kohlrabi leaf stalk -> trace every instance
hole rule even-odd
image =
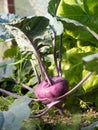
[[[54,36],[53,43],[53,50],[54,62],[56,70],[57,76],[59,76],[59,69],[58,65],[57,60],[56,47],[56,36],[55,32],[53,32]]]
[[[21,96],[14,93],[12,93],[8,91],[1,88],[0,87],[0,92],[5,93],[7,95],[11,96],[15,98],[20,98]]]
[[[62,37],[63,33],[62,35],[61,33],[60,38],[59,51],[58,61],[59,71],[59,75],[62,76],[62,69],[61,65],[62,61]]]
[[[31,64],[34,71],[35,76],[36,76],[37,81],[38,85],[41,81],[40,80],[40,76],[39,76],[36,68],[33,62],[33,59],[30,59]]]
[[[57,100],[62,99],[68,95],[75,91],[80,87],[81,87],[82,84],[91,76],[93,72],[89,72],[79,83],[66,93],[63,95],[55,99]]]

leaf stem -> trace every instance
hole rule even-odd
[[[29,37],[29,39],[32,45],[34,52],[35,55],[38,61],[40,68],[43,80],[44,79],[45,80],[44,74],[46,76],[47,82],[51,85],[52,85],[52,81],[45,68],[43,64],[42,63],[41,58],[39,54],[36,49],[32,40],[31,41]]]
[[[4,93],[15,98],[20,98],[21,96],[14,93],[12,93],[6,90],[0,88],[0,92]]]
[[[32,59],[30,59],[30,61],[34,71],[38,84],[40,83],[40,78],[37,71]]]
[[[45,115],[47,111],[54,106],[59,103],[60,103],[60,99],[59,101],[55,101],[48,104],[47,103],[47,107],[45,108],[40,112],[30,117],[31,118],[37,118],[44,115],[44,113]]]
[[[53,56],[54,56],[54,63],[55,63],[56,72],[58,77],[59,76],[59,68],[57,63],[57,54],[56,54],[56,34],[55,31],[52,29],[53,30],[53,34],[54,34],[54,40],[53,40]],[[51,28],[52,28],[52,27]]]
[[[89,72],[77,85],[73,88],[63,95],[55,99],[58,100],[65,98],[64,97],[70,94],[75,91],[80,87],[81,87],[82,84],[91,76],[93,72]]]
[[[59,64],[58,62],[59,66],[58,64],[59,68],[59,75],[62,76],[62,70],[61,66],[62,60],[62,37],[63,33],[62,35],[61,33],[60,38],[59,51]]]

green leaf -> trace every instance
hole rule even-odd
[[[78,21],[79,22],[83,25],[88,27],[96,33],[98,34],[98,22],[97,24],[98,18],[98,14],[97,16],[98,8],[98,4],[97,0],[94,1],[92,0],[89,1],[87,0],[84,1],[79,4],[78,0],[61,0],[61,1],[58,8],[57,12],[57,16],[64,17],[62,18],[67,18]],[[80,27],[81,26],[76,27],[71,24],[65,24],[65,32],[69,35],[76,39],[79,39],[84,41],[88,41],[92,43],[95,43],[97,46],[97,40],[95,40],[95,38],[90,35],[91,32],[89,30],[87,31]],[[87,32],[89,31],[90,33]]]
[[[69,82],[70,80],[70,85],[72,85],[72,86],[78,83],[82,78],[82,73],[84,68],[83,67],[82,59],[83,57],[91,54],[95,52],[95,54],[98,50],[96,47],[86,46],[82,46],[84,47],[74,47],[66,51],[65,54],[63,51],[62,57],[63,61],[62,59],[62,72],[66,79],[67,78]]]
[[[2,129],[3,124],[4,120],[4,116],[2,112],[0,112],[0,130]]]
[[[90,1],[86,0],[85,1],[86,9],[88,9],[89,16],[90,15],[91,15],[98,18],[98,12],[97,14],[98,10],[98,1],[96,0],[92,1],[94,0],[88,0]]]
[[[61,0],[57,11],[57,16],[61,16],[67,18],[73,19],[79,21],[83,21],[83,18],[86,17],[87,17],[87,15],[77,3],[75,0]]]
[[[71,36],[76,39],[83,40],[81,41],[86,41],[86,40],[94,44],[95,43],[97,42],[98,38],[98,34],[87,26],[82,24],[83,23],[78,22],[78,21],[67,18],[58,17],[57,19],[61,20],[63,23],[66,34]]]
[[[9,31],[12,35],[13,33],[13,37],[14,36],[17,43],[21,51],[22,53],[22,51],[26,53],[26,52],[31,51],[32,53],[33,49],[32,44],[31,43],[27,36],[19,29],[15,27],[7,25],[6,26],[6,27]]]
[[[11,48],[7,49],[4,53],[4,57],[8,58],[8,57],[12,58],[11,57],[17,56],[16,55],[18,51],[18,50],[17,46],[13,45],[12,44]]]
[[[40,16],[36,16],[32,17],[27,17],[23,18],[12,24],[12,26],[14,26],[20,29],[24,32],[25,32],[26,35],[30,37],[31,35],[34,39],[34,37],[39,36],[41,35],[39,34],[42,34],[46,29],[46,28],[49,24],[49,20],[47,18]]]
[[[30,114],[30,109],[28,105],[31,101],[31,99],[27,97],[23,97],[19,99],[16,99],[12,105],[10,107],[9,105],[9,110],[8,111],[4,111],[2,112],[4,117],[4,120],[3,125],[1,130],[4,130],[2,129],[7,130],[20,130],[21,124],[23,120],[28,118]]]
[[[14,14],[0,14],[0,24],[3,23],[9,23],[15,21],[16,19],[20,19],[18,18],[20,17]]]
[[[48,11],[51,15],[55,16],[57,11],[58,6],[61,0],[50,0],[48,7]]]
[[[81,130],[97,130],[98,128],[98,121],[97,121],[95,122],[94,122],[88,126],[86,127],[81,128]]]
[[[34,17],[21,19],[14,24],[11,25],[13,26],[9,25],[5,25],[5,26],[12,35],[13,33],[13,37],[14,36],[17,43],[21,51],[25,52],[25,53],[29,51],[33,52],[33,53],[35,52],[31,41],[33,41],[33,44],[34,42],[36,47],[38,44],[39,43],[49,43],[49,45],[52,41],[51,33],[47,27],[49,23],[49,20],[47,18],[43,17],[39,16],[41,17]]]
[[[7,77],[5,78],[13,77],[13,73],[14,65],[10,65],[8,64],[14,63],[14,59],[12,57],[11,59],[4,61],[0,62],[0,78]]]
[[[0,14],[0,39],[1,39],[5,41],[14,37],[5,29],[4,24],[6,24],[10,23],[15,20],[20,18],[16,15],[14,14]]]
[[[88,80],[83,83],[83,88],[85,92],[88,92],[93,90],[97,88],[98,88],[98,75],[95,71],[89,78]],[[85,75],[90,71],[88,71],[84,69],[82,73],[83,73],[83,77],[85,77]]]
[[[90,55],[89,55],[85,57],[82,58],[84,64],[86,69],[90,71],[96,71],[98,74],[98,53]]]

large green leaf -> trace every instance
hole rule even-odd
[[[33,42],[35,45],[35,47],[38,47],[38,44],[43,43],[40,45],[44,46],[48,45],[44,43],[46,43],[50,44],[52,41],[52,35],[50,31],[47,27],[49,24],[49,20],[47,18],[43,17],[39,16],[41,17],[36,16],[34,17],[28,18],[24,18],[19,20],[13,24],[9,25],[5,25],[8,30],[15,38],[18,45],[21,50],[22,51],[27,52],[29,51],[34,52],[34,50],[32,46]]]
[[[20,130],[22,121],[25,119],[27,119],[30,115],[30,109],[28,105],[31,101],[31,99],[27,97],[22,97],[22,98],[15,100],[13,104],[10,106],[9,105],[9,110],[7,111],[3,111],[0,115],[1,122],[0,120],[1,123],[2,121],[2,124],[0,128],[0,130]]]
[[[17,43],[21,51],[21,52],[25,52],[25,53],[29,51],[31,51],[32,53],[33,49],[32,44],[31,43],[27,36],[22,32],[19,28],[7,25],[6,26],[7,30],[12,34],[14,35],[12,36],[14,36]]]
[[[98,13],[97,15],[98,9],[98,1],[96,0],[92,1],[94,0],[85,0],[85,1],[83,0],[79,2],[79,0],[61,0],[61,1],[58,8],[57,13],[58,16],[66,17],[72,19],[76,20],[84,24],[91,25],[89,26],[94,27],[94,30],[96,26],[95,26],[96,24],[98,28],[97,20],[98,18]],[[96,30],[97,32],[97,29]]]
[[[61,0],[61,1],[58,8],[57,12],[57,16],[58,16],[71,19],[75,20],[86,26],[87,26],[91,29],[97,33],[98,33],[98,14],[97,16],[98,8],[98,2],[97,0],[93,1],[93,0],[88,1],[90,0],[81,1],[81,5],[77,0]],[[87,32],[89,31],[85,31],[83,28],[79,27],[76,27],[71,24],[65,24],[65,30],[67,34],[75,38],[76,39],[78,39],[91,42],[92,44],[93,42],[97,44],[97,41]]]
[[[32,36],[33,38],[37,36],[40,36],[46,29],[46,28],[49,24],[49,20],[47,18],[40,16],[35,16],[33,17],[26,17],[19,20],[13,24],[12,25],[19,28],[20,29],[24,32],[26,32],[24,33],[28,36]]]
[[[3,25],[3,24],[7,24],[12,22],[13,21],[17,19],[19,19],[19,17],[17,15],[13,14],[0,14],[0,39],[4,40],[4,41],[8,39],[13,38],[13,36],[7,31]]]
[[[82,24],[83,23],[78,22],[78,21],[67,18],[58,17],[57,19],[61,20],[64,26],[65,32],[68,36],[69,35],[74,38],[78,40],[87,41],[91,42],[92,45],[92,43],[96,45],[98,44],[96,44],[98,39],[98,34],[87,26]]]
[[[76,2],[76,0],[61,0],[57,11],[57,16],[60,16],[72,19],[79,21],[84,21],[84,19],[82,18],[87,17],[87,15],[82,9]]]

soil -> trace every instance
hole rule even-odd
[[[73,113],[71,113],[67,110],[65,110],[63,115],[60,115],[60,114],[56,112],[55,114],[50,114],[48,113],[41,117],[41,118],[44,122],[44,124],[50,124],[51,126],[55,126],[57,123],[57,121],[61,122],[62,124],[71,125],[73,122]],[[84,127],[85,127],[96,121],[98,121],[98,112],[94,110],[92,108],[84,112],[80,113],[80,119],[81,117],[80,121],[79,128]]]

